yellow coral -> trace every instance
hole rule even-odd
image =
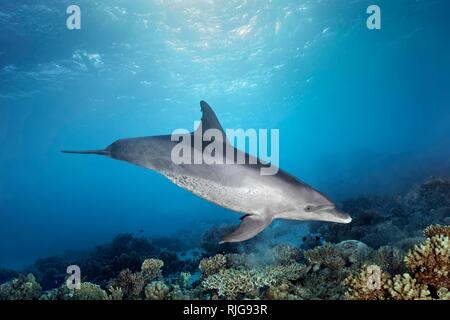
[[[364,265],[360,271],[355,275],[351,275],[342,282],[348,288],[345,294],[345,298],[351,300],[384,300],[388,298],[387,284],[389,279],[389,274],[381,271],[378,266],[370,266]],[[375,271],[377,268],[380,272],[379,273]]]
[[[288,299],[291,286],[289,282],[282,282],[281,284],[269,287],[266,293],[266,298],[270,300],[284,300]]]
[[[385,286],[389,292],[391,297],[396,300],[420,300],[431,299],[429,289],[428,291],[427,285],[422,284],[418,284],[416,279],[412,278],[408,273],[401,275],[396,275],[393,279],[389,279]]]
[[[161,269],[164,265],[163,261],[159,259],[145,259],[142,264],[141,269],[142,274],[146,282],[147,281],[148,282],[161,277],[162,273]]]
[[[450,293],[448,289],[446,288],[439,288],[437,291],[437,295],[440,300],[450,300]]]
[[[450,257],[449,236],[442,234],[431,235],[437,230],[435,227],[434,232],[428,231],[431,237],[427,239],[425,243],[421,245],[416,245],[413,249],[409,251],[404,260],[407,267],[419,282],[425,284],[435,287],[436,289],[443,287],[449,289],[450,285],[449,271],[450,269]]]
[[[427,227],[424,231],[424,235],[428,238],[430,238],[437,235],[444,235],[448,237],[450,237],[450,226],[444,226],[437,224],[436,225],[432,225]]]
[[[108,296],[106,292],[97,285],[89,282],[84,282],[80,284],[80,289],[74,289],[73,295],[72,298],[74,300],[108,300]]]
[[[164,300],[169,292],[169,287],[162,281],[153,281],[153,282],[147,285],[144,290],[146,300]]]
[[[122,300],[124,295],[122,288],[114,287],[112,287],[112,286],[108,288],[108,290],[110,293],[108,296],[109,300]]]

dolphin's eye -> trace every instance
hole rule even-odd
[[[307,212],[311,212],[313,210],[313,206],[309,205],[305,206],[305,211]]]

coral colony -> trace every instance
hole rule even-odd
[[[272,245],[269,250],[255,253],[255,247],[243,244],[229,244],[218,246],[217,241],[221,233],[226,233],[230,227],[219,228],[215,227],[203,234],[200,241],[196,240],[194,234],[175,240],[168,246],[166,239],[154,239],[138,238],[128,234],[117,236],[111,244],[99,247],[92,252],[74,257],[51,257],[38,260],[34,265],[20,273],[9,270],[0,270],[0,299],[85,300],[106,300],[143,299],[152,300],[175,299],[181,300],[190,299],[354,299],[371,300],[450,299],[450,249],[449,245],[450,229],[450,179],[431,179],[422,185],[415,187],[402,196],[392,198],[362,197],[344,202],[343,206],[355,216],[354,223],[347,225],[336,225],[315,223],[310,226],[310,234],[293,243]],[[83,280],[78,289],[69,289],[65,282],[66,278],[65,269],[70,263],[79,265],[83,273]],[[257,237],[253,242],[264,242],[265,238]]]

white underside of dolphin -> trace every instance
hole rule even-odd
[[[305,221],[325,221],[341,223],[349,223],[351,219],[350,215],[338,211],[333,203],[323,194],[296,178],[280,169],[275,175],[261,175],[260,169],[264,166],[258,158],[255,165],[249,161],[244,164],[208,164],[204,162],[200,164],[175,164],[172,160],[171,153],[177,142],[171,140],[171,135],[119,139],[103,150],[70,151],[62,151],[67,153],[98,154],[135,164],[159,172],[180,187],[190,191],[200,197],[223,207],[243,214],[240,226],[233,232],[223,238],[221,242],[239,242],[252,238],[266,228],[275,218]],[[212,109],[205,101],[200,102],[203,115],[201,124],[203,132],[209,129],[217,129],[225,133]],[[192,143],[190,152],[204,152]],[[232,147],[234,152],[241,153],[243,152]],[[223,144],[230,144],[225,137]],[[245,154],[248,160],[253,157]]]

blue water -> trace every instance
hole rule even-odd
[[[123,0],[32,1],[2,0],[0,8],[0,267],[21,268],[39,257],[92,247],[109,240],[118,232],[138,232],[141,228],[147,236],[169,235],[205,220],[217,225],[223,218],[237,219],[237,215],[201,199],[175,186],[157,173],[103,157],[60,154],[60,149],[88,149],[103,148],[118,138],[166,134],[177,128],[193,129],[193,122],[201,117],[198,101],[205,100],[214,108],[224,128],[276,128],[280,130],[280,166],[329,195],[336,201],[364,193],[394,194],[430,175],[448,175],[450,171],[450,5],[447,0],[301,1]],[[375,3],[382,8],[382,29],[370,31],[366,27],[366,7]],[[66,27],[66,7],[74,2],[82,11],[82,29],[69,31]]]

